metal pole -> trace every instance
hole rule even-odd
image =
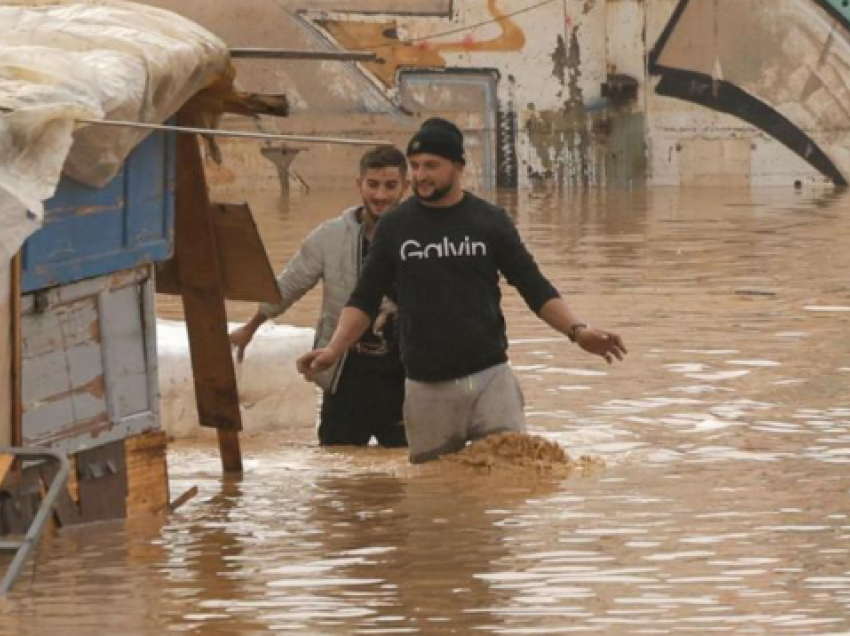
[[[0,543],[0,549],[17,549],[16,553],[6,573],[0,582],[0,597],[5,596],[10,590],[20,573],[29,555],[38,543],[52,511],[54,504],[61,492],[65,487],[69,472],[69,461],[63,453],[43,448],[22,448],[0,447],[0,454],[8,454],[33,459],[56,459],[59,463],[59,468],[23,540],[19,542],[7,541]]]
[[[343,145],[352,145],[371,146],[390,145],[391,142],[380,140],[355,139],[331,137],[323,137],[304,135],[293,135],[269,133],[258,133],[243,131],[232,131],[192,127],[172,126],[168,125],[116,120],[104,120],[76,119],[76,123],[100,126],[124,127],[156,131],[165,131],[186,134],[197,134],[222,137],[230,137],[263,140],[284,141],[308,143],[319,143]],[[0,113],[11,113],[18,112],[13,109],[0,106]]]
[[[106,126],[113,126],[135,128],[159,131],[166,131],[187,134],[197,134],[221,137],[230,137],[263,140],[271,140],[310,143],[320,143],[344,145],[366,145],[370,146],[389,145],[389,141],[308,136],[300,135],[288,135],[268,133],[259,133],[210,129],[134,122],[107,120],[89,120],[77,119],[77,123]]]
[[[272,59],[305,60],[352,61],[372,62],[381,61],[375,53],[371,52],[331,51],[316,51],[258,48],[235,48],[230,50],[231,59]]]

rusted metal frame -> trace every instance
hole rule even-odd
[[[224,472],[242,472],[242,459],[238,433],[242,428],[236,377],[228,335],[226,310],[219,259],[211,217],[211,209],[202,160],[196,138],[184,135],[177,138],[176,147],[177,180],[175,234],[175,261],[188,333],[199,424],[217,429],[222,464]],[[198,114],[184,109],[177,114],[178,125],[190,127],[196,125]]]
[[[381,61],[374,52],[339,51],[316,51],[281,49],[263,48],[232,48],[230,52],[231,59],[271,59],[304,60],[345,61],[373,62]]]
[[[8,454],[17,456],[19,461],[23,459],[40,460],[54,460],[58,462],[59,467],[42,501],[38,511],[25,536],[22,541],[6,541],[0,542],[0,551],[15,551],[15,555],[0,583],[0,597],[5,596],[11,589],[18,577],[27,559],[38,543],[49,518],[54,505],[60,495],[64,491],[70,468],[69,462],[66,456],[58,451],[42,448],[28,448],[0,447],[0,454]]]

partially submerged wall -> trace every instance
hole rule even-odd
[[[238,61],[238,79],[249,90],[289,94],[293,117],[283,122],[265,121],[259,126],[293,133],[362,136],[404,144],[423,118],[436,113],[456,119],[467,134],[471,154],[470,173],[472,187],[531,186],[542,182],[567,187],[591,185],[751,185],[838,181],[827,166],[837,163],[838,144],[850,120],[841,106],[850,10],[831,0],[743,4],[734,0],[600,0],[524,2],[520,0],[324,0],[245,0],[239,3],[192,0],[148,0],[184,14],[219,34],[232,47],[269,47],[316,50],[367,50],[384,59],[382,64],[287,61]],[[314,145],[299,150],[292,167],[292,182],[321,187],[351,174],[359,149]],[[260,155],[258,144],[228,144],[230,165],[211,175],[218,182],[236,181],[246,166],[252,181],[276,188],[276,169]],[[729,84],[722,100],[665,88],[672,81],[649,62],[657,49],[660,63],[674,58],[676,72],[701,71],[706,91]],[[814,140],[827,159],[812,163],[807,143]],[[766,111],[778,112],[787,125],[771,125]],[[753,97],[762,110],[752,115]]]

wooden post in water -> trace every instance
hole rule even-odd
[[[196,135],[178,135],[176,141],[176,204],[174,261],[178,276],[189,340],[196,398],[200,425],[217,428],[222,464],[224,472],[242,472],[242,462],[239,435],[242,426],[235,372],[227,328],[227,319],[218,252],[211,219],[211,209],[202,160]],[[192,112],[185,109],[177,114],[177,122],[179,126],[196,127],[201,123]]]

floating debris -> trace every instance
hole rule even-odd
[[[568,474],[574,470],[586,470],[591,468],[605,466],[601,459],[588,456],[583,456],[574,461],[563,448],[557,443],[539,436],[513,432],[507,432],[490,436],[473,442],[457,453],[444,457],[443,460],[475,467],[486,468],[490,470],[513,469],[531,469],[542,472]]]
[[[738,295],[751,296],[759,296],[772,297],[777,295],[777,293],[773,291],[766,290],[752,289],[737,289],[734,293]]]

